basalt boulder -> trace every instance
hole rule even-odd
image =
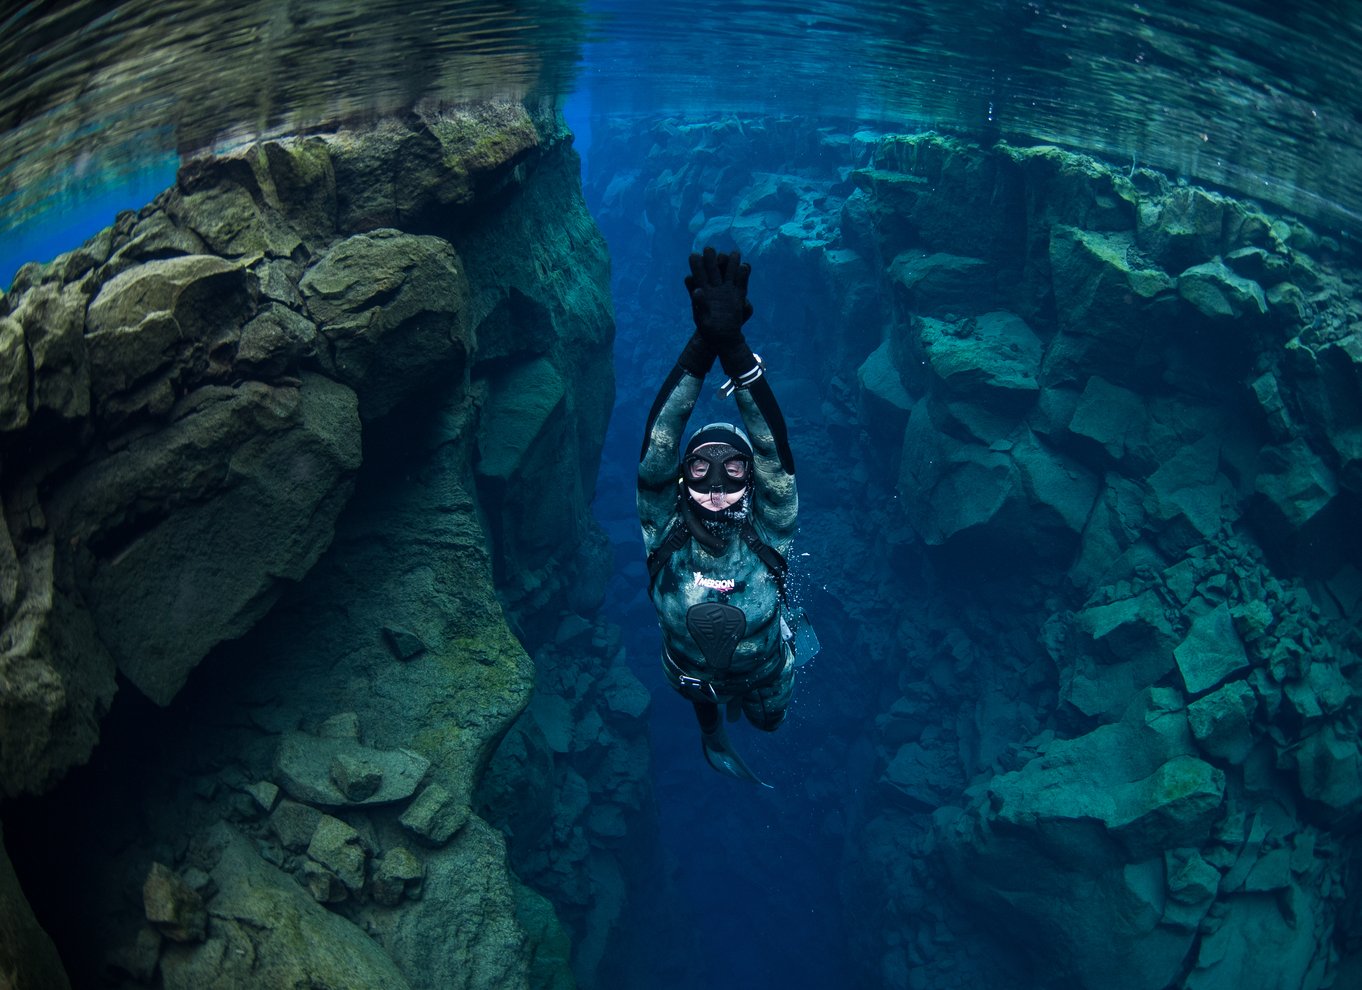
[[[319,904],[294,879],[261,859],[246,838],[224,827],[213,834],[211,854],[217,857],[210,873],[217,891],[208,904],[209,932],[203,943],[171,945],[163,952],[159,966],[166,988],[232,988],[267,982],[273,985],[319,985],[356,990],[377,986],[405,990],[410,984],[379,945],[342,917]]]

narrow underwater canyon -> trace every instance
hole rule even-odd
[[[866,986],[1120,987],[1347,986],[1358,979],[1359,645],[1358,440],[1362,435],[1357,246],[1228,196],[1053,148],[1016,148],[795,118],[595,120],[586,196],[613,250],[622,407],[642,405],[670,355],[657,349],[679,296],[672,259],[713,240],[740,246],[765,292],[750,335],[792,420],[800,471],[806,601],[826,644],[800,686],[815,772],[802,782],[820,829],[840,842],[842,966]],[[799,848],[803,819],[773,839]],[[599,503],[627,479],[603,474]],[[646,602],[636,601],[626,630],[646,620]],[[724,815],[718,799],[694,817]]]
[[[872,987],[1346,987],[1359,978],[1359,753],[1362,403],[1358,246],[1229,196],[1051,148],[1024,149],[791,118],[597,119],[585,177],[560,117],[534,108],[493,104],[259,146],[186,165],[175,188],[68,256],[23,270],[3,302],[4,678],[4,902],[29,923],[0,939],[0,961],[36,986],[663,987],[827,983]],[[632,501],[638,429],[688,330],[680,280],[687,252],[701,243],[739,246],[754,266],[752,338],[792,424],[803,507],[796,577],[824,649],[802,672],[790,723],[769,739],[742,739],[778,786],[771,798],[736,790],[701,764],[687,710],[662,684]]]

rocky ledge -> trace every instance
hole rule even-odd
[[[45,794],[90,755],[110,722],[158,725],[158,755],[150,766],[102,747],[96,779],[73,779],[6,834],[28,896],[73,927],[53,934],[74,981],[194,987],[268,985],[509,987],[570,981],[563,931],[550,904],[507,874],[505,838],[475,813],[475,791],[495,747],[530,700],[534,668],[521,644],[550,639],[563,615],[598,605],[607,567],[588,507],[614,388],[605,245],[581,203],[577,160],[560,117],[515,103],[430,110],[360,130],[268,142],[186,163],[175,187],[65,256],[23,268],[0,305],[0,443],[5,526],[0,527],[0,792],[9,797]],[[35,924],[0,939],[0,969],[63,985],[60,967]],[[69,799],[98,825],[75,850],[42,849],[41,826]],[[6,860],[0,881],[8,918],[28,915]],[[185,713],[179,723],[157,716],[152,704]]]

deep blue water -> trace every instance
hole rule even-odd
[[[844,765],[847,730],[826,698],[843,660],[839,629],[822,626],[822,652],[798,670],[794,700],[785,721],[774,734],[760,733],[743,722],[729,726],[731,741],[770,789],[716,775],[703,761],[692,707],[666,685],[658,658],[661,640],[648,601],[639,599],[629,558],[641,559],[632,489],[607,482],[599,490],[595,506],[617,546],[617,573],[603,612],[621,625],[631,667],[654,695],[649,721],[661,844],[668,854],[675,899],[661,906],[675,926],[683,927],[698,948],[678,958],[671,954],[687,945],[651,928],[625,923],[622,941],[630,946],[652,945],[652,953],[637,951],[634,977],[659,990],[702,986],[722,990],[772,986],[806,988],[855,985],[847,963],[840,876],[847,797],[839,788],[837,771]],[[602,471],[609,479],[635,467],[644,409],[617,406],[607,438]],[[822,583],[819,562],[796,558],[797,580],[806,590]],[[822,505],[803,494],[800,514],[815,520]],[[616,339],[621,358],[634,346],[627,327]],[[691,424],[707,422],[703,406],[696,411]],[[805,590],[804,599],[815,612],[817,595]],[[861,719],[871,718],[869,698]],[[782,290],[768,278],[767,291]]]
[[[688,245],[669,258],[644,257],[648,243],[621,230],[611,242],[616,313],[617,402],[608,430],[594,509],[616,549],[616,574],[602,612],[622,628],[630,666],[654,696],[649,718],[659,835],[669,863],[666,886],[643,876],[637,895],[665,917],[642,911],[627,913],[619,941],[629,965],[609,987],[675,988],[860,987],[868,968],[850,956],[854,942],[846,926],[878,912],[879,904],[857,908],[854,881],[847,876],[849,834],[854,836],[874,755],[865,738],[898,672],[892,663],[877,669],[857,653],[858,630],[846,626],[839,598],[869,593],[849,575],[839,543],[849,551],[844,496],[857,455],[837,447],[811,381],[821,319],[792,323],[775,314],[799,311],[800,274],[771,264],[754,267],[749,339],[771,364],[770,380],[789,424],[800,486],[800,527],[792,558],[794,591],[815,622],[823,650],[799,670],[789,716],[776,732],[766,735],[741,722],[730,727],[731,741],[771,789],[717,776],[703,761],[693,711],[665,682],[658,657],[661,642],[652,605],[641,592],[642,554],[634,496],[634,481],[643,423],[657,386],[691,329],[682,281]],[[588,208],[601,209],[594,196],[635,162],[601,140],[600,126],[585,159]],[[711,378],[689,425],[733,417],[732,403],[715,400]],[[568,119],[591,124],[589,110],[568,102]],[[640,269],[660,271],[660,285],[638,283]],[[670,938],[659,924],[685,933]]]

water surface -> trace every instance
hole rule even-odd
[[[86,1],[59,5],[28,4],[13,10],[0,26],[0,235],[55,207],[77,210],[106,187],[196,150],[393,113],[420,100],[457,101],[487,97],[577,99],[608,115],[722,110],[805,114],[915,128],[930,127],[1022,143],[1051,142],[1217,185],[1287,208],[1352,235],[1362,227],[1362,4],[1354,0],[1286,4],[1197,0],[1175,3],[1057,0],[938,0],[932,3],[753,0],[694,0],[685,4],[612,0],[490,0],[208,4],[135,0],[114,4]]]

